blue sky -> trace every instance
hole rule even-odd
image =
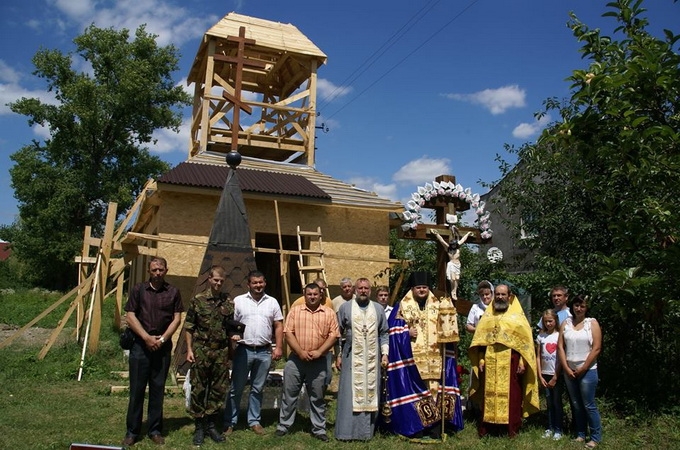
[[[294,25],[328,56],[328,63],[319,69],[319,110],[329,132],[317,132],[317,170],[395,200],[407,201],[413,191],[441,174],[454,174],[459,183],[477,193],[485,192],[478,182],[496,180],[499,176],[495,155],[504,153],[504,143],[517,146],[534,140],[550,118],[538,123],[533,117],[547,97],[567,98],[570,86],[565,80],[573,70],[588,66],[578,51],[580,47],[566,25],[571,10],[585,23],[611,35],[614,20],[602,17],[607,1],[585,0],[370,0],[320,1],[242,0],[238,1],[172,0],[31,0],[3,0],[0,11],[0,224],[10,224],[18,213],[9,178],[10,155],[33,140],[45,138],[46,129],[28,127],[26,117],[13,114],[5,104],[24,96],[53,101],[43,81],[33,76],[31,58],[39,48],[58,48],[65,52],[73,50],[72,40],[93,22],[96,26],[135,29],[144,22],[161,44],[174,44],[181,50],[181,67],[174,78],[183,85],[204,32],[230,11]],[[183,133],[158,132],[159,143],[149,149],[174,166],[187,159],[190,109],[186,109]],[[680,4],[669,0],[646,0],[651,33],[659,34],[664,27],[679,33]]]

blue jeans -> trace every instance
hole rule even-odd
[[[562,434],[563,415],[562,398],[562,390],[560,381],[558,380],[553,388],[547,388],[544,390],[546,399],[548,418],[548,429],[556,433]],[[555,376],[553,375],[542,374],[543,378],[548,382]]]
[[[569,395],[574,417],[577,436],[584,439],[586,438],[586,426],[590,427],[590,440],[600,443],[602,437],[601,418],[595,400],[595,394],[598,382],[598,374],[597,369],[590,369],[581,377],[577,379],[573,379],[564,374],[564,379]]]
[[[261,416],[261,407],[264,387],[268,376],[272,360],[271,347],[255,350],[239,344],[235,352],[232,367],[231,387],[227,398],[225,410],[225,427],[234,427],[237,423],[242,393],[250,375],[251,386],[247,414],[248,426],[260,425]]]

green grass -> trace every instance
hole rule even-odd
[[[66,330],[65,343],[54,346],[43,361],[36,360],[41,345],[13,344],[0,352],[0,449],[66,449],[73,442],[120,446],[125,430],[126,394],[110,394],[110,386],[126,384],[112,375],[111,371],[126,369],[126,363],[117,345],[117,335],[112,326],[112,302],[106,302],[104,312],[100,350],[96,355],[86,357],[83,381],[75,381],[82,350]],[[245,428],[243,419],[226,444],[217,444],[207,440],[202,449],[271,449],[300,450],[309,448],[390,450],[426,448],[406,441],[396,436],[377,435],[369,444],[361,442],[341,443],[333,439],[325,445],[309,436],[310,421],[301,413],[289,435],[279,438],[273,436],[279,411],[267,410],[263,412],[263,422],[268,434],[261,438]],[[600,402],[604,431],[601,449],[665,449],[680,448],[680,419],[675,416],[655,416],[642,419],[619,417],[602,398]],[[465,429],[434,448],[459,449],[579,449],[584,447],[564,439],[558,442],[540,439],[544,429],[545,417],[537,415],[527,420],[520,435],[513,440],[492,437],[479,440],[473,423],[466,420]],[[166,449],[190,449],[193,425],[184,408],[183,395],[169,395],[165,402],[165,417]],[[335,418],[335,400],[329,395],[328,430],[331,437]],[[147,438],[135,445],[135,449],[157,449]],[[31,313],[25,311],[24,324],[42,310],[38,304]],[[23,294],[17,294],[17,299],[2,298],[3,305],[24,299]]]

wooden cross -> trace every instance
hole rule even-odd
[[[234,105],[232,125],[231,128],[232,135],[231,142],[231,151],[237,151],[240,126],[240,111],[241,109],[250,114],[252,113],[252,108],[244,103],[241,98],[243,73],[244,67],[264,69],[267,63],[261,61],[245,58],[245,45],[253,45],[257,42],[253,39],[245,39],[245,27],[239,27],[239,36],[228,36],[226,41],[237,42],[237,52],[235,56],[231,56],[216,54],[213,59],[225,62],[229,64],[235,64],[234,83],[234,94],[232,95],[225,91],[222,92],[223,97]]]
[[[436,224],[418,224],[416,229],[412,229],[404,231],[400,229],[398,237],[406,239],[427,240],[436,241],[436,235],[431,231],[436,230],[445,240],[450,241],[451,235],[451,231],[446,222],[446,218],[447,214],[455,215],[458,212],[466,211],[470,209],[470,205],[464,200],[458,198],[446,197],[434,197],[425,203],[421,208],[434,209]],[[448,292],[446,282],[446,265],[449,259],[446,251],[441,245],[437,244],[437,258],[436,262],[437,272],[437,290],[443,292]],[[466,243],[472,243],[479,244],[488,242],[488,240],[483,240],[479,229],[471,227],[456,227],[460,234],[459,238],[469,232],[473,234],[467,239]],[[435,178],[435,182],[447,182],[456,183],[455,177],[451,175],[441,175]]]

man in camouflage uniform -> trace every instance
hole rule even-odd
[[[233,321],[234,309],[233,302],[229,296],[220,290],[225,279],[225,269],[220,266],[213,266],[210,270],[208,281],[210,288],[196,295],[190,302],[185,321],[185,331],[187,347],[187,361],[192,364],[190,373],[191,393],[189,412],[194,417],[196,426],[193,442],[197,446],[203,444],[205,432],[216,442],[222,442],[226,439],[215,428],[215,420],[228,390],[228,366],[230,339],[234,337],[239,340],[243,331]]]

